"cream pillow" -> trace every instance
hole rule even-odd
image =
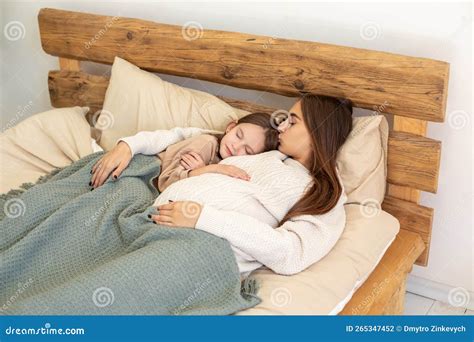
[[[396,218],[382,210],[375,208],[368,211],[366,207],[355,204],[345,204],[346,226],[341,236],[331,251],[324,257],[300,273],[290,276],[279,275],[264,266],[251,273],[250,277],[255,278],[259,281],[260,287],[258,295],[263,301],[254,307],[235,313],[238,315],[334,315],[340,312],[350,299],[355,291],[367,278],[374,269],[391,243],[398,233],[400,225]]]
[[[92,153],[90,130],[90,126],[85,117],[89,107],[68,107],[55,109],[33,115],[20,122],[13,127],[6,130],[0,135],[0,193],[5,193],[11,189],[18,188],[23,182],[34,182],[41,176],[52,171],[55,167],[64,167]]]
[[[338,152],[336,163],[348,198],[347,203],[359,203],[379,207],[383,201],[385,193],[387,173],[387,155],[388,133],[389,130],[387,121],[384,115],[373,115],[371,116],[357,117],[353,118],[353,128],[346,141]]]
[[[106,93],[102,112],[94,126],[102,131],[99,143],[106,151],[113,148],[117,139],[126,136],[134,135],[139,131],[151,131],[159,129],[170,129],[176,127],[196,127],[219,131],[224,131],[227,124],[231,121],[240,118],[248,112],[234,108],[211,94],[183,87],[164,81],[155,74],[143,70],[121,58],[115,57],[111,73],[111,78]]]

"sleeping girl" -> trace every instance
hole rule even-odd
[[[92,168],[91,190],[100,186],[112,175],[112,179],[116,179],[127,166],[134,155],[138,153],[150,155],[157,154],[161,162],[161,173],[153,179],[154,186],[161,192],[176,181],[206,173],[218,173],[245,180],[250,180],[249,175],[241,169],[232,165],[218,164],[219,161],[232,156],[253,155],[263,152],[277,149],[279,132],[272,126],[270,114],[257,112],[245,116],[228,124],[224,134],[206,134],[206,130],[195,128],[182,128],[178,127],[171,130],[159,130],[151,132],[140,132],[134,136],[118,139],[116,146],[102,157]]]

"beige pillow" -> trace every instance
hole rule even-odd
[[[211,94],[183,87],[164,81],[156,75],[143,70],[123,59],[115,57],[112,69],[110,82],[106,92],[102,113],[94,126],[102,131],[99,143],[106,151],[113,148],[117,139],[126,136],[134,135],[139,131],[151,131],[159,129],[170,129],[176,127],[196,127],[219,131],[224,131],[227,124],[231,121],[239,118],[247,114],[247,112],[234,108]]]
[[[55,168],[67,166],[92,152],[90,130],[90,126],[85,117],[89,107],[72,107],[70,108],[59,108],[40,113],[29,117],[3,132],[0,136],[0,193],[4,193],[14,188],[18,188],[23,182],[34,182],[41,176],[51,171]]]
[[[258,296],[262,299],[261,303],[252,308],[238,312],[236,315],[323,315],[339,313],[350,299],[357,288],[363,283],[373,270],[399,231],[399,224],[398,220],[386,212],[376,208],[368,210],[363,206],[355,204],[345,204],[347,222],[341,237],[330,252],[320,260],[302,272],[291,276],[278,275],[264,266],[252,272],[251,276],[259,280],[260,286]]]
[[[387,119],[382,115],[374,115],[370,116],[358,117],[353,118],[353,128],[349,136],[344,144],[338,152],[336,163],[339,170],[346,193],[348,197],[347,203],[360,203],[379,207],[384,198],[385,192],[387,173],[387,155],[388,133],[389,131]]]

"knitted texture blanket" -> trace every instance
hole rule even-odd
[[[108,179],[104,185],[91,192],[88,184],[91,178],[90,171],[95,162],[106,152],[101,151],[89,155],[40,179],[36,184],[23,184],[21,189],[12,190],[0,196],[3,209],[0,216],[0,314],[15,315],[38,315],[226,315],[255,306],[261,301],[256,294],[257,285],[254,279],[247,279],[241,284],[237,265],[231,246],[226,240],[200,230],[168,227],[154,224],[146,215],[157,212],[151,205],[159,194],[150,181],[160,172],[160,160],[154,156],[136,155],[117,181]]]

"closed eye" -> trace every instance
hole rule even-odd
[[[296,124],[299,119],[299,117],[294,113],[290,113],[289,120],[288,118],[288,123],[289,127],[290,127],[295,124]]]

